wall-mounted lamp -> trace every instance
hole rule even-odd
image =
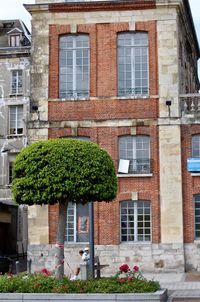
[[[36,111],[34,112],[38,111],[38,106],[37,105],[33,105],[32,107],[32,111]]]
[[[172,102],[171,100],[166,100],[166,104],[167,106],[171,106]]]
[[[168,106],[168,115],[170,118],[171,110],[170,112],[170,107],[172,103],[172,101],[170,100],[166,100],[166,106]]]

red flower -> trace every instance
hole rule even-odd
[[[130,276],[125,280],[129,281],[133,281],[134,279],[134,277]]]
[[[119,268],[121,272],[127,273],[130,269],[128,265],[129,264],[122,264]]]
[[[135,266],[134,265],[133,270],[138,271],[139,271],[139,267],[137,266]]]
[[[50,271],[49,272],[46,268],[42,268],[41,271],[43,273],[45,273],[43,274],[49,276],[51,274]]]
[[[124,279],[120,279],[119,282],[122,283],[126,281]]]

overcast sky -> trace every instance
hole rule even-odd
[[[29,13],[27,12],[23,6],[23,4],[34,4],[36,0],[0,0],[0,19],[22,19],[29,29],[30,29],[30,21],[31,17]],[[189,0],[193,16],[197,34],[198,35],[199,43],[200,45],[200,0]]]
[[[27,12],[23,6],[23,4],[34,4],[36,0],[0,0],[0,18],[1,20],[6,19],[22,19],[29,29],[30,31],[31,27],[30,22],[31,18],[30,14]],[[189,0],[190,5],[196,30],[197,35],[198,37],[199,43],[200,45],[200,0]],[[199,62],[199,73],[200,71],[200,60]]]

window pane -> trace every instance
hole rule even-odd
[[[78,98],[87,97],[89,94],[89,39],[88,35],[68,35],[60,38],[60,76],[59,80],[60,84],[60,98]]]
[[[23,134],[23,105],[18,105],[16,106],[10,106],[9,111],[9,133],[15,135]]]
[[[84,205],[80,204],[74,204],[70,203],[68,204],[67,215],[67,219],[66,232],[65,239],[66,241],[83,242],[88,242],[89,240],[89,216],[88,203]]]
[[[151,237],[151,226],[150,215],[145,215],[145,211],[150,213],[150,206],[149,202],[143,201],[125,201],[121,203],[121,241],[150,241]],[[124,216],[122,213],[125,209],[125,207],[128,214],[130,211],[133,211],[133,214]]]
[[[200,157],[200,135],[194,135],[192,138],[192,157]]]
[[[147,33],[120,33],[118,36],[118,92],[119,96],[144,95],[148,94],[148,81],[147,83],[148,75],[148,38]],[[124,81],[121,80],[124,79]]]
[[[12,73],[12,94],[17,94],[22,93],[23,90],[22,89],[23,85],[22,70],[13,70]]]
[[[119,138],[119,160],[122,159],[130,160],[129,165],[128,173],[133,174],[133,173],[137,174],[141,174],[150,173],[150,141],[148,136],[125,136]]]

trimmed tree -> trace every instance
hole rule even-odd
[[[117,179],[113,162],[109,154],[95,143],[73,139],[51,139],[53,140],[41,141],[34,143],[22,150],[16,158],[14,165],[12,187],[12,191],[14,199],[18,204],[35,205],[54,204],[59,202],[59,219],[56,242],[56,275],[57,279],[62,279],[64,275],[64,245],[66,224],[67,206],[69,201],[75,203],[83,203],[97,201],[111,201],[116,197],[117,191]]]

